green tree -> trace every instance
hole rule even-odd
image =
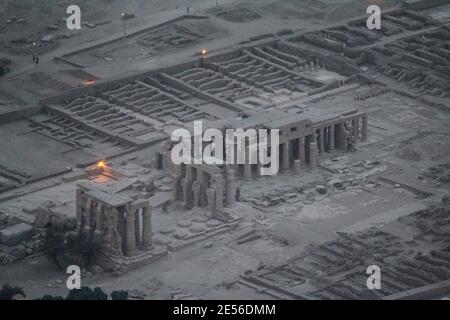
[[[64,298],[60,296],[56,296],[46,295],[39,300],[64,300]]]
[[[79,235],[73,232],[63,232],[57,229],[50,227],[47,232],[44,244],[45,252],[47,258],[61,269],[65,269],[67,265],[74,264],[84,267],[91,265],[99,248],[97,244],[93,241],[91,237],[84,235]]]
[[[21,297],[26,297],[25,293],[23,292],[22,288],[10,286],[9,284],[3,284],[3,285],[0,291],[0,300],[12,300],[14,296],[19,295],[23,296]]]
[[[129,295],[128,292],[128,291],[121,290],[119,291],[113,291],[110,296],[112,300],[128,300]]]
[[[74,289],[70,291],[66,299],[67,300],[107,300],[108,296],[101,288],[97,287],[93,289],[92,289],[88,287],[83,287],[80,289]]]

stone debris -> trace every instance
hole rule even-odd
[[[22,242],[30,239],[34,234],[34,229],[31,225],[24,223],[19,223],[14,225],[13,225],[0,230],[0,239],[1,243],[9,246],[13,246]]]

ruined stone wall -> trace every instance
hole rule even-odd
[[[0,124],[2,124],[19,120],[25,117],[32,116],[38,114],[42,111],[42,106],[40,105],[34,105],[36,106],[29,107],[25,107],[19,108],[15,110],[11,110],[3,112],[0,112]]]
[[[409,9],[420,10],[426,9],[429,8],[448,3],[450,3],[450,1],[448,0],[406,0],[404,3],[404,7]]]

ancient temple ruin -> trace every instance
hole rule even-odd
[[[352,150],[358,141],[367,141],[368,117],[365,112],[351,111],[334,116],[317,118],[313,121],[303,115],[281,115],[273,113],[266,115],[252,115],[238,120],[234,118],[215,121],[210,124],[213,128],[253,128],[280,129],[279,145],[280,171],[285,173],[291,170],[298,176],[301,172],[301,165],[308,165],[311,170],[316,170],[320,155],[337,149],[345,151]],[[260,177],[261,163],[251,164],[247,155],[245,164],[208,165],[204,164],[186,164],[174,165],[171,161],[170,155],[171,149],[168,143],[164,157],[167,171],[173,174],[173,199],[181,202],[186,210],[196,207],[208,207],[212,219],[222,210],[223,206],[233,206],[236,199],[235,179],[243,178],[246,182]],[[248,156],[248,141],[246,141],[246,148]],[[225,129],[223,129],[223,135],[225,138]]]
[[[155,257],[155,249],[152,243],[152,238],[151,207],[149,201],[144,199],[139,199],[135,200],[126,196],[111,193],[87,182],[82,182],[77,185],[76,200],[77,226],[77,232],[86,236],[99,245],[100,251],[97,258],[98,263],[108,268],[114,268],[123,267],[127,268],[136,266],[149,261]]]

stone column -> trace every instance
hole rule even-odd
[[[127,255],[131,255],[135,252],[136,248],[135,224],[135,216],[134,212],[127,212],[126,217],[126,253]]]
[[[223,179],[221,174],[216,174],[214,177],[215,200],[216,204],[215,208],[219,210],[223,209]]]
[[[329,151],[331,151],[335,150],[335,133],[334,124],[332,124],[329,128]]]
[[[198,180],[194,181],[192,188],[194,197],[193,200],[193,207],[195,207],[200,206],[201,188],[201,182],[197,179]]]
[[[122,239],[118,231],[118,224],[119,214],[116,208],[109,206],[105,207],[106,225],[106,232],[103,239],[103,244],[108,254],[112,256],[119,257],[123,255],[122,241],[126,241],[126,239]]]
[[[236,194],[234,170],[232,169],[228,169],[226,173],[226,198],[227,206],[233,206],[235,203],[235,196]]]
[[[240,178],[240,164],[238,164],[237,157],[237,144],[233,142],[234,156],[232,160],[233,160],[233,164],[231,164],[231,169],[233,169],[235,173],[235,177],[238,178]]]
[[[208,188],[206,192],[207,196],[209,212],[209,218],[212,219],[215,217],[216,208],[215,199],[216,199],[215,194],[215,190],[211,188]]]
[[[305,151],[305,137],[303,136],[299,138],[299,143],[298,147],[299,151],[299,156],[298,158],[300,159],[301,163],[305,163],[306,162]]]
[[[353,130],[354,142],[356,143],[358,141],[359,131],[359,118],[357,117],[352,120]]]
[[[362,140],[365,141],[367,140],[368,134],[368,118],[366,114],[362,119]]]
[[[81,232],[82,230],[82,214],[83,198],[82,191],[79,189],[77,189],[76,192],[76,230],[77,232]]]
[[[288,171],[290,166],[289,148],[289,141],[283,144],[282,164],[282,168],[284,172]]]
[[[324,137],[324,128],[320,128],[319,131],[319,149],[320,153],[324,153],[325,152]]]
[[[252,178],[251,165],[252,164],[246,163],[244,165],[244,180],[247,181],[251,181]]]
[[[171,149],[172,147],[170,142],[166,142],[164,145],[163,167],[164,170],[166,170],[166,172],[173,172],[174,168],[174,167],[171,156]]]
[[[159,152],[155,152],[155,168],[159,170],[164,169],[164,154],[163,154]]]
[[[176,200],[180,200],[180,190],[181,182],[182,178],[181,177],[178,173],[174,175],[173,180],[173,191],[172,189],[173,195],[173,199]]]
[[[200,183],[200,189],[199,202],[199,206],[201,207],[205,207],[207,204],[207,198],[206,194],[207,186],[207,179],[203,173],[202,174],[201,176],[198,176]]]
[[[318,151],[317,148],[317,143],[315,142],[311,142],[310,145],[310,165],[312,170],[315,170],[317,167],[317,155]]]
[[[96,230],[101,233],[102,221],[102,217],[104,210],[104,204],[101,202],[99,202],[97,207],[96,218]]]
[[[136,246],[139,247],[141,246],[141,237],[140,218],[140,214],[139,210],[136,210],[134,214],[135,214],[135,232]]]
[[[182,182],[183,188],[183,197],[184,207],[185,209],[189,209],[191,205],[192,184],[192,181],[188,178],[184,178]]]
[[[151,213],[151,208],[149,207],[144,207],[142,212],[143,224],[142,244],[144,248],[148,248],[147,249],[152,247],[152,234]]]
[[[337,136],[336,147],[340,150],[346,150],[346,139],[344,125],[341,123],[337,124],[336,125]]]
[[[262,175],[261,174],[262,165],[259,160],[258,158],[256,168],[256,176],[257,178],[261,178]]]
[[[294,174],[296,175],[300,175],[301,169],[301,161],[297,159],[298,160],[294,160]]]
[[[84,213],[85,217],[84,226],[84,232],[89,235],[91,231],[91,221],[93,209],[93,202],[92,198],[88,196],[87,198],[86,205],[86,209]]]
[[[232,169],[233,169],[235,173],[235,177],[238,178],[240,178],[240,164],[235,163],[235,164],[232,165]]]

